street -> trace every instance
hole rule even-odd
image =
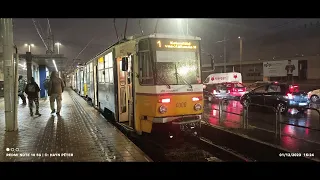
[[[282,137],[278,145],[279,145],[286,149],[295,150],[300,149],[302,145],[303,147],[312,150],[314,145],[320,145],[320,126],[319,115],[317,111],[308,109],[305,113],[299,113],[294,109],[289,109],[288,113],[284,115],[281,115],[280,121],[281,123],[281,131]],[[243,108],[241,104],[237,101],[229,101],[229,103],[223,106],[223,110],[228,112],[223,112],[221,120],[219,122],[219,107],[218,103],[210,103],[206,102],[206,105],[204,111],[204,120],[213,125],[220,126],[236,131],[241,130],[242,124],[242,118]],[[275,130],[276,114],[270,109],[254,107],[249,109],[249,124],[250,128],[258,129],[262,133],[255,133],[254,135],[258,137],[259,136],[263,139],[268,139],[265,134],[274,134]],[[313,104],[312,107],[319,109],[320,106]]]

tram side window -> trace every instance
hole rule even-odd
[[[140,52],[139,55],[139,67],[140,83],[143,85],[152,85],[154,84],[154,80],[152,67],[152,63],[150,59],[149,52],[150,51],[145,51],[147,52]]]
[[[106,56],[105,54],[105,74],[106,82],[111,83],[113,83],[113,56],[111,51],[110,54],[109,52]]]
[[[100,83],[104,83],[105,81],[105,79],[104,70],[99,70],[98,77],[99,84]]]

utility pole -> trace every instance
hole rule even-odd
[[[187,33],[188,36],[189,34],[189,30],[188,17],[186,20]]]
[[[27,73],[27,82],[30,82],[32,77],[32,56],[31,52],[26,52],[26,59]]]
[[[15,68],[14,66],[15,70],[14,72],[15,76],[14,81],[15,81],[14,86],[14,93],[15,101],[13,102],[17,102],[14,105],[15,117],[14,122],[16,122],[15,124],[19,125],[18,124],[18,106],[19,102],[18,91],[18,71],[19,57],[18,50],[16,46],[15,47],[15,52],[16,50],[15,57]]]
[[[13,84],[15,84],[15,77],[14,79],[15,73],[14,65],[13,50],[13,28],[12,19],[10,18],[1,18],[1,28],[3,39],[3,59],[4,65],[4,87],[5,109],[5,127],[6,131],[14,131],[18,130],[18,123],[16,117],[15,119],[17,111],[15,111],[16,98],[18,95]]]
[[[55,52],[55,48],[54,39],[53,32],[52,34],[50,23],[48,18],[47,20],[47,33],[46,44],[48,49],[46,53],[47,54],[53,54]]]
[[[224,40],[224,73],[226,73],[226,38],[225,36],[223,42]]]
[[[242,71],[242,56],[243,52],[242,39],[243,38],[239,37],[240,41],[240,74]]]

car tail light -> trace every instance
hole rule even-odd
[[[293,95],[291,93],[287,93],[286,98],[291,99],[293,99]]]
[[[192,101],[200,101],[201,99],[201,97],[194,97],[193,96]]]
[[[170,98],[162,98],[164,99],[160,99],[159,102],[162,103],[170,103]]]

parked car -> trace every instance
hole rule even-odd
[[[269,84],[272,82],[270,81],[257,81],[247,86],[247,91],[250,91],[258,87],[264,85]]]
[[[224,82],[226,83],[221,83],[226,86],[229,94],[232,99],[240,99],[241,96],[246,93],[247,89],[246,88],[242,83],[238,82]]]
[[[313,103],[315,103],[319,101],[320,93],[320,89],[316,89],[314,90],[313,90],[309,92],[308,91],[308,96],[309,100]]]
[[[301,112],[305,111],[306,108],[309,107],[310,102],[307,93],[299,91],[299,85],[293,85],[282,83],[269,83],[264,85],[260,86],[249,92],[245,94],[240,98],[240,102],[243,106],[247,106],[251,103],[256,104],[270,106],[276,108],[283,114],[287,112],[289,108],[294,108]]]
[[[216,99],[228,99],[230,94],[227,89],[227,87],[223,84],[212,84],[210,85],[206,85],[206,87],[204,89],[204,96],[209,102],[213,102]]]

